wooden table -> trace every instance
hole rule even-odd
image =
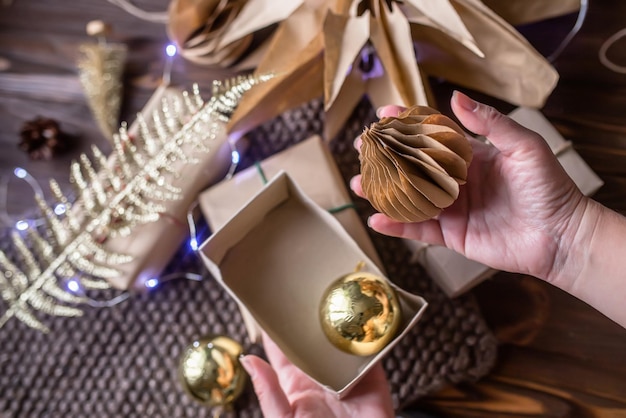
[[[576,299],[534,278],[501,273],[474,289],[488,322],[502,343],[498,363],[491,374],[477,383],[447,388],[419,402],[417,407],[443,417],[535,416],[540,417],[626,417],[626,331]],[[85,33],[85,24],[91,19],[102,19],[113,24],[113,40],[123,41],[131,48],[127,64],[124,102],[121,119],[130,120],[149,98],[162,72],[165,58],[163,48],[168,41],[163,25],[138,19],[105,0],[41,2],[30,0],[13,0],[11,5],[0,7],[0,57],[8,60],[8,67],[0,72],[0,176],[8,178],[15,167],[23,167],[42,183],[52,176],[67,186],[70,161],[94,143],[107,151],[109,146],[93,121],[77,79],[76,61],[78,44],[89,40]],[[589,15],[580,32],[554,63],[561,76],[559,84],[542,110],[606,184],[594,197],[609,207],[626,215],[626,75],[610,71],[598,61],[598,51],[602,43],[626,24],[626,3],[622,0],[591,0]],[[76,146],[73,151],[49,161],[31,161],[17,146],[21,124],[39,115],[54,118],[60,122],[63,130],[75,137]],[[541,53],[550,54],[572,25],[576,16],[567,16],[520,28]],[[173,67],[173,82],[187,86],[198,81],[204,91],[209,91],[211,80],[227,77],[228,72],[208,71],[178,58]],[[31,189],[12,180],[6,209],[16,219],[33,208]],[[617,42],[607,53],[614,62],[626,66],[626,38]],[[138,0],[133,3],[146,11],[164,11],[168,1]],[[512,108],[505,103],[490,101],[504,111]],[[438,86],[444,92],[452,86]]]

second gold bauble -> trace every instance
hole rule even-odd
[[[225,406],[232,403],[242,392],[248,377],[239,361],[239,356],[244,353],[242,346],[236,341],[222,335],[211,335],[195,341],[184,350],[180,363],[180,378],[186,392],[195,400],[209,406]]]
[[[401,312],[396,293],[386,280],[367,272],[356,272],[341,277],[333,282],[324,293],[320,307],[320,320],[323,331],[333,345],[346,352],[357,355],[366,356],[378,353],[396,336],[401,320]]]

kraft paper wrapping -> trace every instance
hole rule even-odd
[[[108,281],[114,288],[146,291],[145,281],[157,278],[189,233],[187,222],[187,212],[201,190],[224,177],[230,164],[230,150],[224,125],[223,134],[215,139],[208,153],[187,152],[199,160],[197,164],[182,165],[177,163],[172,167],[180,175],[164,174],[166,181],[183,190],[183,198],[179,200],[161,202],[166,210],[157,221],[135,226],[129,236],[110,238],[103,244],[104,248],[116,252],[131,255],[134,259],[128,263],[117,265],[120,275]],[[151,119],[149,115],[160,106],[162,98],[171,95],[182,95],[181,91],[173,87],[161,86],[155,93],[141,112],[149,124]],[[138,129],[134,123],[128,130],[131,135]]]
[[[425,26],[415,28],[418,47],[418,56],[419,64],[426,73],[443,78],[449,81],[490,95],[517,105],[538,108],[542,107],[547,97],[553,90],[558,80],[557,71],[514,28],[478,0],[453,0],[455,6],[478,46],[484,54],[484,58],[477,55],[429,27]]]
[[[407,0],[402,3],[377,1],[368,3],[370,9],[360,9],[364,2],[349,0],[307,0],[279,24],[256,70],[256,74],[275,73],[276,78],[245,97],[231,119],[228,132],[241,134],[293,107],[315,98],[324,97],[326,116],[324,138],[331,140],[345,122],[354,106],[365,94],[375,108],[386,103],[406,106],[434,104],[425,79],[429,76],[438,77],[522,106],[541,107],[559,79],[556,70],[506,21],[478,0],[441,0],[434,2]],[[364,62],[372,67],[364,71]],[[414,42],[419,53],[415,55]]]
[[[181,55],[186,59],[195,63],[211,67],[228,67],[238,70],[255,68],[267,47],[267,42],[257,42],[254,38],[255,34],[286,18],[303,0],[260,0],[252,1],[242,0],[234,1],[206,0],[172,0],[168,9],[168,18],[167,31],[169,38],[176,43]]]
[[[455,297],[465,292],[484,280],[494,275],[497,271],[481,263],[468,259],[462,255],[442,246],[433,246],[417,241],[406,240],[407,245],[414,251],[414,260],[420,263],[434,280],[449,297]],[[520,107],[508,115],[522,125],[540,134],[546,141],[567,173],[579,188],[583,194],[590,196],[594,193],[603,185],[603,181],[598,177],[572,147],[570,142],[565,140],[550,122],[538,110]]]
[[[218,230],[246,204],[265,184],[263,176],[269,181],[281,171],[286,171],[296,183],[313,201],[326,210],[339,209],[351,203],[349,193],[344,185],[340,172],[325,144],[319,136],[314,136],[267,159],[260,163],[261,172],[254,166],[240,172],[230,179],[216,184],[200,194],[198,199],[200,208],[213,232]],[[334,213],[335,217],[366,254],[382,270],[382,263],[356,211],[351,207]]]

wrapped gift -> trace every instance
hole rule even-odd
[[[117,236],[108,238],[103,246],[106,250],[131,256],[132,261],[116,265],[119,275],[107,280],[114,288],[144,291],[150,287],[151,280],[157,279],[167,264],[189,234],[189,228],[187,222],[187,213],[201,190],[223,178],[226,174],[231,163],[230,154],[232,149],[228,143],[226,130],[223,125],[221,131],[215,135],[210,152],[197,152],[189,145],[183,146],[183,151],[190,157],[197,160],[192,164],[186,164],[182,161],[172,163],[172,173],[163,173],[164,181],[181,190],[180,198],[160,202],[165,209],[156,221],[137,225],[133,229],[132,233],[126,236]],[[152,114],[158,112],[164,102],[182,99],[182,89],[164,85],[159,87],[141,112],[149,129],[153,124]],[[133,137],[139,134],[139,124],[135,121],[128,129],[129,136]],[[115,158],[109,158],[109,164],[115,164]]]
[[[428,245],[422,242],[407,240],[407,244],[414,252],[414,261],[419,262],[448,296],[453,297],[458,296],[497,272],[497,271],[485,265],[469,259],[458,253],[445,247]],[[522,125],[538,133],[544,138],[563,167],[579,188],[583,194],[589,196],[596,192],[603,184],[602,180],[597,176],[573,148],[570,142],[565,140],[550,122],[537,110],[520,106],[508,115]]]
[[[332,212],[337,219],[368,256],[382,269],[382,264],[360,218],[352,206],[349,193],[344,184],[341,174],[325,144],[319,136],[313,136],[269,158],[258,164],[240,172],[232,178],[218,183],[199,195],[199,204],[210,228],[214,231],[222,226],[253,196],[263,187],[266,182],[282,170],[286,171],[304,192],[320,206]]]
[[[359,247],[334,216],[311,200],[286,173],[282,171],[200,247],[200,253],[210,272],[238,303],[245,315],[251,337],[258,336],[260,328],[277,344],[290,361],[322,386],[342,397],[381,359],[395,346],[418,321],[427,306],[425,299],[399,289]],[[326,289],[338,278],[355,271],[358,264],[362,271],[373,274],[384,280],[394,289],[398,301],[401,321],[395,336],[377,353],[365,356],[359,356],[342,351],[327,339],[322,328],[319,311]]]
[[[519,107],[509,114],[510,117],[522,125],[540,134],[546,141],[567,173],[571,177],[583,194],[590,196],[594,194],[604,183],[593,171],[573,148],[570,141],[566,141],[563,137],[543,114],[539,110],[523,107]]]

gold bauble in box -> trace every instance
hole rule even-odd
[[[386,280],[370,273],[362,272],[356,272],[341,277],[332,283],[324,293],[320,307],[320,319],[323,331],[330,341],[337,347],[346,352],[357,355],[366,356],[378,353],[394,338],[401,322],[401,313],[399,304],[395,291]]]
[[[242,346],[237,342],[225,336],[207,336],[191,343],[184,351],[180,363],[180,378],[186,392],[197,401],[209,406],[224,406],[233,402],[242,392],[246,384],[247,376],[239,361],[239,357],[243,352]]]

